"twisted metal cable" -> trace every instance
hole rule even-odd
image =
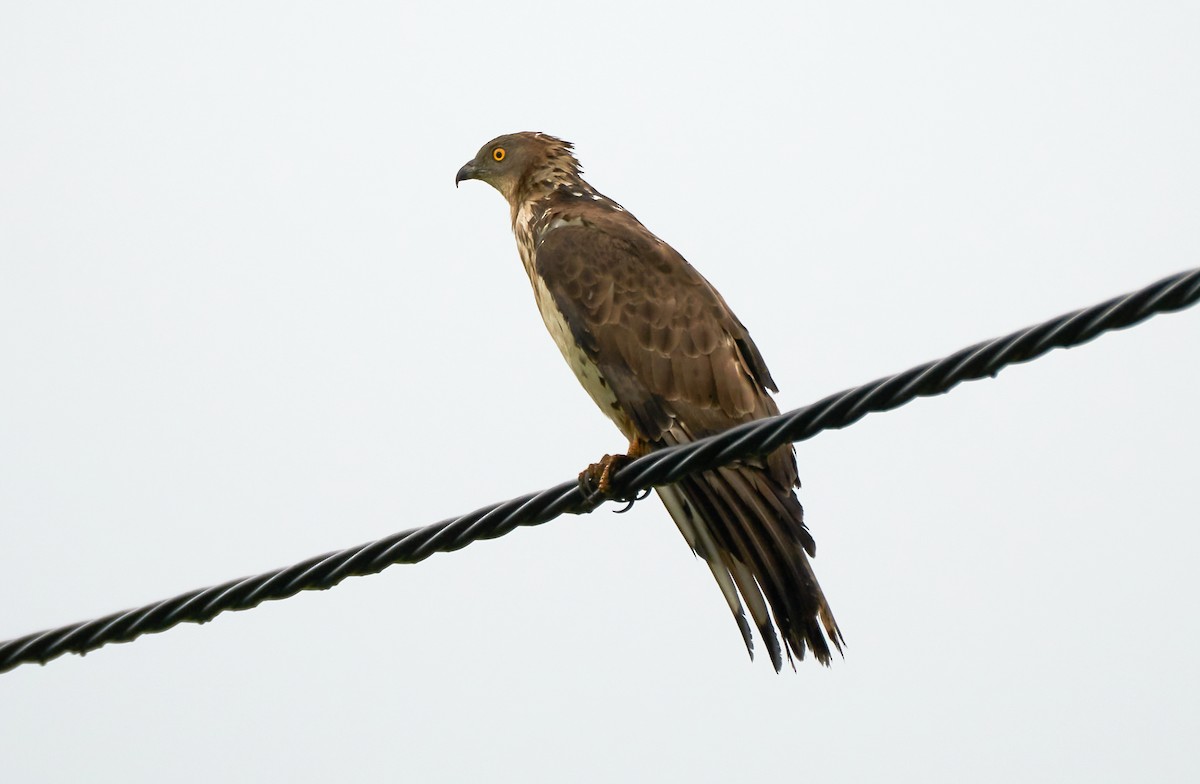
[[[751,455],[768,453],[785,443],[805,440],[824,430],[845,428],[871,412],[888,411],[919,397],[945,393],[961,382],[996,375],[1004,366],[1032,360],[1056,348],[1080,345],[1107,331],[1129,327],[1155,314],[1180,310],[1200,301],[1200,268],[1170,276],[1141,290],[957,352],[949,356],[828,397],[816,403],[775,417],[755,421],[689,444],[663,449],[632,462],[613,476],[611,498],[629,498],[641,491]],[[348,577],[374,574],[394,564],[420,562],[434,553],[458,550],[477,540],[497,538],[520,526],[540,525],[565,513],[587,513],[607,499],[584,495],[576,480],[420,528],[404,531],[370,543],[319,556],[282,569],[194,591],[164,601],[0,643],[0,673],[31,662],[45,663],[68,652],[83,654],[109,643],[130,641],[143,634],[160,632],[184,622],[206,622],[223,611],[249,609],[269,600],[284,599],[305,590],[327,590]]]

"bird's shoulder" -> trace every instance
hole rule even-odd
[[[625,366],[662,398],[717,409],[735,417],[766,412],[763,388],[775,389],[774,381],[747,331],[715,288],[670,245],[657,237],[628,212],[608,200],[584,196],[551,201],[536,219],[533,268],[571,327],[578,343],[595,356],[601,366]]]
[[[615,305],[633,319],[644,318],[659,324],[680,319],[709,319],[725,323],[732,315],[718,293],[673,247],[659,238],[623,207],[598,193],[584,191],[552,197],[534,218],[532,229],[534,269],[555,294],[587,305],[588,314],[603,321],[614,314],[609,306]]]

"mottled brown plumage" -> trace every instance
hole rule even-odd
[[[456,182],[475,178],[491,184],[508,199],[517,245],[545,323],[572,369],[599,407],[617,424],[635,451],[684,443],[779,411],[767,391],[778,391],[757,347],[719,293],[677,252],[645,228],[635,217],[584,182],[570,144],[546,134],[526,132],[501,136],[485,145],[458,173]],[[709,564],[753,656],[752,636],[743,609],[743,600],[778,671],[784,656],[802,658],[807,648],[823,663],[830,662],[830,642],[840,650],[841,634],[808,561],[815,548],[793,488],[798,485],[794,451],[787,445],[764,459],[749,460],[693,476],[656,490],[690,546]]]

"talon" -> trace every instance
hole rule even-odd
[[[640,491],[632,498],[626,500],[626,505],[622,508],[618,510],[614,510],[614,513],[619,514],[623,514],[632,509],[635,503],[648,497],[650,493],[650,489],[645,489]]]
[[[580,489],[589,500],[596,498],[603,500],[611,482],[606,479],[606,473],[612,472],[606,463],[611,459],[611,455],[606,455],[599,462],[591,464],[577,475]]]
[[[630,462],[630,458],[623,454],[612,455],[606,454],[598,462],[591,465],[579,474],[579,481],[582,489],[604,496],[609,496],[612,491],[612,476],[622,466]]]
[[[596,466],[593,464],[578,474],[578,484],[579,488],[584,495],[589,497],[595,493],[593,478],[593,470]]]
[[[649,444],[638,441],[630,444],[629,454],[604,455],[599,461],[590,465],[578,475],[579,487],[585,496],[612,500],[613,489],[612,484],[613,475],[635,459],[649,453],[652,449]],[[614,499],[626,502],[626,506],[616,512],[623,513],[629,510],[635,502],[644,498],[649,494],[649,489],[638,492],[633,498],[624,498]]]

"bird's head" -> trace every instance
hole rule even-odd
[[[481,147],[475,157],[459,169],[455,178],[455,185],[465,180],[480,180],[493,186],[513,204],[540,188],[551,189],[560,185],[578,181],[581,170],[570,143],[544,133],[520,132],[497,137]]]

